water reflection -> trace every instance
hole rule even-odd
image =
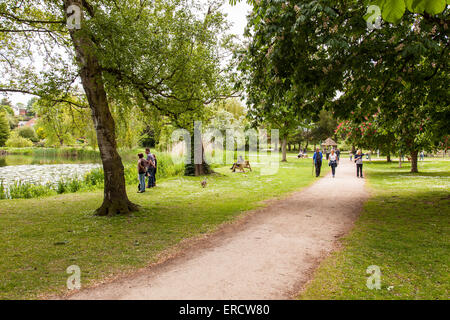
[[[60,164],[78,164],[101,163],[100,159],[92,158],[74,158],[51,156],[45,156],[19,155],[8,155],[6,156],[0,156],[0,167],[10,166],[29,165],[37,165]]]

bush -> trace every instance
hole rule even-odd
[[[22,137],[15,131],[13,131],[9,139],[7,140],[5,145],[8,147],[17,148],[22,148],[31,147],[33,146],[33,142],[30,140]]]
[[[2,200],[7,199],[7,195],[6,190],[3,183],[3,180],[0,180],[0,200]]]
[[[30,140],[33,142],[38,142],[39,140],[39,139],[33,127],[26,126],[18,129],[19,136]]]
[[[97,169],[95,169],[90,172],[86,174],[84,180],[88,187],[98,187],[103,186],[104,182],[104,178],[103,169],[99,168]]]
[[[0,147],[4,146],[10,135],[10,128],[9,123],[6,116],[6,113],[2,111],[0,111]]]
[[[16,117],[12,115],[8,114],[7,113],[6,117],[8,121],[11,131],[12,130],[18,126],[18,121]]]
[[[49,185],[41,185],[28,183],[16,182],[13,184],[9,185],[8,190],[9,188],[9,199],[28,199],[51,195],[55,193]]]

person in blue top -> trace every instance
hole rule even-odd
[[[313,156],[313,162],[316,169],[316,177],[319,177],[320,175],[322,163],[323,156],[322,151],[321,153],[318,147],[316,150],[316,151]]]

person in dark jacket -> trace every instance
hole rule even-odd
[[[316,150],[316,151],[313,156],[313,161],[316,171],[316,177],[319,177],[320,175],[322,163],[323,156],[322,151],[321,153],[318,147]]]
[[[155,178],[154,174],[155,164],[155,160],[153,156],[150,152],[150,148],[146,148],[145,152],[147,155],[148,168],[147,171],[148,181],[147,188],[152,188],[155,184]]]

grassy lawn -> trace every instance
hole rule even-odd
[[[343,239],[343,249],[336,252],[326,259],[316,273],[314,279],[299,298],[304,299],[449,299],[450,291],[450,161],[422,161],[419,165],[420,174],[409,174],[410,167],[407,163],[399,170],[398,164],[374,163],[365,165],[372,197],[367,203],[353,231]],[[366,268],[371,265],[378,265],[381,270],[381,290],[369,290],[366,285],[367,277]]]
[[[136,186],[128,188],[130,200],[143,206],[142,210],[129,217],[102,218],[93,216],[93,210],[101,204],[102,191],[76,193],[31,200],[2,200],[0,204],[0,299],[35,298],[42,294],[64,293],[67,278],[66,267],[77,264],[81,269],[82,286],[87,286],[97,280],[145,266],[157,260],[160,253],[187,238],[213,231],[217,226],[238,216],[241,212],[261,206],[262,200],[281,196],[310,184],[314,179],[311,173],[311,160],[299,160],[290,158],[288,163],[282,164],[278,173],[272,176],[261,176],[257,167],[251,174],[231,173],[228,166],[214,170],[222,175],[208,176],[208,186],[204,189],[200,186],[201,177],[196,178],[178,177],[158,181],[158,187],[143,194],[137,194]]]

